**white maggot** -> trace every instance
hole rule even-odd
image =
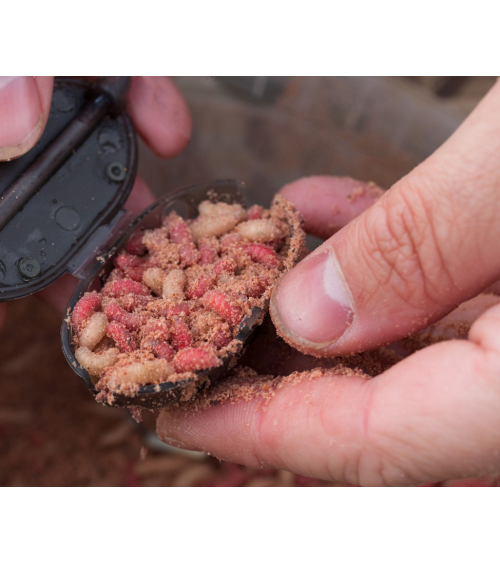
[[[88,350],[93,350],[106,334],[106,330],[108,323],[106,315],[101,312],[93,314],[86,325],[82,330],[79,339],[80,346],[90,349]]]
[[[162,290],[162,294],[165,299],[184,300],[185,297],[184,290],[186,283],[186,273],[182,270],[177,269],[169,272],[165,277],[163,283]]]
[[[253,242],[270,242],[279,239],[282,235],[279,228],[269,219],[257,219],[255,220],[246,221],[236,226],[236,232],[246,239]]]
[[[90,375],[98,376],[102,374],[104,370],[112,366],[116,363],[119,352],[118,348],[111,348],[99,353],[96,353],[87,348],[82,346],[75,351],[75,357],[84,369],[88,371]]]
[[[191,225],[192,236],[195,241],[205,237],[220,236],[228,232],[235,227],[238,223],[246,218],[246,211],[240,204],[227,204],[222,202],[216,203],[212,203],[208,201],[204,201],[198,206],[199,216]]]

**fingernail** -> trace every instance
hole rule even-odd
[[[163,434],[161,438],[161,440],[170,446],[180,449],[190,451],[196,452],[200,452],[200,450],[196,448],[194,448],[180,441],[173,439],[166,438]]]
[[[39,94],[35,81],[33,77],[0,77],[0,160],[10,160],[23,154],[32,147],[38,138],[43,125]]]
[[[271,303],[271,313],[278,330],[282,332],[284,337],[308,348],[322,349],[338,340],[352,323],[353,319],[352,299],[336,259],[332,252],[326,251],[308,257],[282,278],[273,295]]]
[[[178,439],[177,433],[178,421],[178,413],[177,413],[166,410],[160,413],[157,422],[157,427],[156,429],[158,438],[164,443],[177,448],[192,451],[200,451],[200,450],[189,445]]]

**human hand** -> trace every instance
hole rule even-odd
[[[158,421],[158,432],[163,439],[251,466],[271,465],[314,477],[363,485],[407,485],[500,474],[500,304],[484,312],[473,324],[467,340],[452,340],[433,345],[407,357],[374,379],[325,377],[280,387],[264,409],[262,398],[236,403],[225,402],[198,412],[163,411]],[[464,124],[438,151],[398,183],[363,214],[343,228],[283,278],[274,293],[271,306],[273,320],[287,341],[305,352],[319,356],[350,354],[396,341],[427,326],[500,279],[500,165],[497,157],[500,147],[500,86],[498,82]],[[336,179],[312,178],[290,184],[282,191],[305,215],[307,230],[325,237],[343,222],[335,220],[334,210],[345,216],[346,200]],[[363,199],[369,205],[369,192]]]
[[[188,107],[176,85],[169,77],[132,77],[128,97],[128,112],[139,134],[155,153],[164,158],[172,158],[182,151],[189,141],[191,133],[191,120]],[[10,160],[24,154],[34,146],[42,134],[48,118],[52,95],[53,77],[0,77],[0,160]],[[63,312],[76,284],[76,279],[67,275],[39,293],[41,297]],[[142,180],[138,177],[126,205],[129,210],[139,212],[155,200],[153,196]],[[5,315],[5,304],[0,304],[0,326]]]

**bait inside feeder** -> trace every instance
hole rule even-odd
[[[73,330],[70,318],[74,307],[83,295],[94,287],[97,279],[105,280],[113,266],[113,258],[128,242],[137,230],[153,229],[161,226],[164,218],[174,211],[184,219],[194,219],[198,214],[198,204],[209,199],[213,202],[236,203],[246,206],[240,190],[242,183],[230,180],[223,180],[185,188],[162,199],[147,209],[131,224],[129,228],[105,255],[97,262],[80,283],[68,305],[67,315],[62,327],[63,350],[70,365],[91,391],[96,393],[95,385],[96,379],[80,366],[75,356],[75,348],[73,342]],[[110,403],[114,406],[130,406],[135,405],[153,409],[179,401],[191,395],[202,387],[209,381],[214,381],[223,376],[236,362],[257,326],[261,323],[267,311],[268,299],[260,307],[254,306],[250,313],[241,322],[233,342],[232,351],[221,357],[222,365],[212,368],[196,372],[196,377],[173,382],[166,382],[140,386],[133,396],[123,393],[112,393]],[[290,244],[284,263],[288,269],[298,261],[301,245]],[[290,239],[294,240],[303,234],[291,232]],[[295,229],[291,216],[288,225]]]

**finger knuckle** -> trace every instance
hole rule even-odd
[[[435,305],[442,302],[442,295],[454,282],[453,277],[449,272],[445,254],[442,249],[442,242],[436,233],[432,208],[420,194],[417,189],[399,189],[393,196],[388,198],[378,206],[376,214],[368,214],[365,221],[366,236],[364,240],[368,264],[380,289],[397,295],[405,305],[418,309],[427,309],[429,305]]]

